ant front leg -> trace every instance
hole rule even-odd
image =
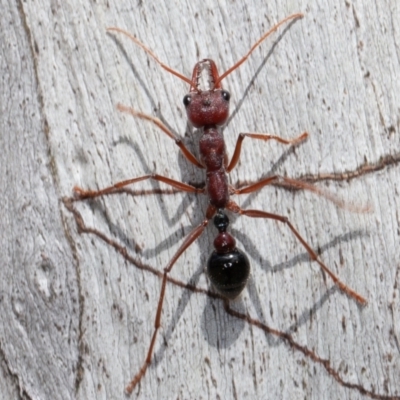
[[[184,155],[187,159],[189,161],[196,166],[200,168],[204,168],[204,165],[197,160],[197,159],[184,144],[181,139],[177,138],[166,126],[166,125],[162,123],[160,119],[143,113],[135,110],[133,108],[124,106],[125,105],[118,104],[117,109],[122,112],[130,114],[135,117],[141,118],[151,122],[159,128],[169,137],[174,140],[176,144],[180,149]]]
[[[128,385],[125,390],[127,394],[131,394],[136,386],[145,374],[149,365],[150,365],[154,349],[157,333],[161,325],[161,316],[165,293],[168,275],[175,263],[184,252],[193,242],[199,238],[208,224],[209,220],[212,218],[216,211],[216,208],[210,205],[207,210],[205,220],[187,235],[184,241],[170,261],[164,269],[163,279],[161,286],[161,290],[156,313],[153,333],[146,358],[141,368]]]
[[[305,240],[291,223],[287,217],[258,210],[245,210],[240,208],[237,204],[232,201],[231,200],[226,208],[232,211],[232,212],[254,218],[259,218],[272,219],[278,221],[287,225],[291,231],[300,242],[306,250],[310,256],[312,260],[317,262],[323,271],[329,275],[333,281],[340,289],[342,291],[354,299],[361,304],[364,305],[367,303],[366,299],[342,282],[318,257],[318,256],[308,243]]]
[[[305,132],[300,135],[292,139],[284,139],[280,137],[275,135],[254,133],[240,133],[235,147],[234,153],[230,162],[226,169],[228,173],[235,167],[240,157],[241,150],[243,141],[245,137],[266,141],[271,140],[275,140],[283,144],[291,145],[295,145],[306,139],[309,133]]]

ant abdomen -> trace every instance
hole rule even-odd
[[[218,253],[215,249],[210,257],[207,264],[207,274],[213,286],[220,294],[229,299],[234,299],[240,294],[246,285],[250,272],[250,264],[246,255],[239,249],[236,248],[228,253]]]
[[[214,241],[214,245],[215,249],[208,260],[207,267],[207,274],[211,282],[217,291],[228,299],[234,299],[240,294],[246,285],[250,272],[250,264],[246,255],[240,250],[236,248],[236,241],[226,230],[229,224],[229,220],[227,216],[222,210],[219,209],[213,220],[215,225],[219,232]]]

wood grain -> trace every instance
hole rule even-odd
[[[63,202],[75,185],[94,189],[153,172],[184,182],[202,183],[203,173],[187,163],[172,140],[151,124],[116,111],[118,102],[161,119],[196,153],[196,132],[187,125],[182,101],[187,85],[165,72],[138,47],[122,36],[105,32],[112,25],[128,30],[151,49],[164,62],[188,77],[197,59],[211,57],[224,72],[235,63],[266,30],[290,13],[303,12],[305,17],[279,30],[256,51],[248,61],[222,83],[231,92],[232,116],[223,132],[231,155],[239,132],[266,132],[290,138],[309,131],[309,140],[293,149],[278,143],[262,143],[245,139],[240,163],[231,174],[232,184],[254,181],[270,174],[307,179],[355,207],[372,206],[373,213],[351,213],[312,193],[270,187],[237,199],[241,206],[286,215],[327,264],[342,280],[369,300],[364,309],[333,287],[286,227],[274,222],[231,216],[232,232],[251,260],[252,277],[241,299],[232,304],[229,315],[220,299],[211,296],[203,272],[216,231],[212,226],[179,260],[171,273],[154,360],[132,397],[146,399],[363,398],[400,398],[399,211],[399,109],[400,7],[394,2],[384,0],[368,7],[362,2],[283,1],[279,4],[198,1],[157,4],[150,2],[9,2],[2,0],[0,21],[1,33],[1,202],[0,371],[0,392],[8,398],[41,399],[87,399],[124,398],[123,389],[140,368],[149,344],[161,282],[155,270],[161,272],[191,228],[202,222],[208,198],[186,194],[145,195],[126,193],[74,204]],[[133,188],[139,192],[164,189],[163,184],[142,183]],[[78,223],[93,230],[80,233]]]

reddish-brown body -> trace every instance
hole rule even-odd
[[[201,137],[199,143],[201,161],[204,165],[206,169],[206,190],[209,197],[210,204],[219,209],[225,208],[229,200],[229,194],[228,181],[225,166],[226,153],[225,150],[225,145],[222,133],[215,127],[209,127],[204,129]]]
[[[193,71],[192,84],[190,92],[184,99],[188,118],[193,126],[201,129],[201,136],[199,142],[200,160],[206,171],[206,191],[209,197],[210,205],[218,209],[225,209],[229,201],[229,191],[226,167],[227,165],[227,158],[224,139],[221,131],[219,127],[225,123],[229,115],[229,102],[230,96],[228,92],[222,89],[221,85],[218,81],[218,72],[214,62],[209,59],[205,59],[196,64]],[[200,90],[199,85],[199,81],[203,73],[207,73],[207,80],[212,86],[206,90]]]

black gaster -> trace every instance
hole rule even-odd
[[[207,274],[211,282],[215,288],[220,294],[229,299],[234,299],[240,294],[246,285],[250,272],[250,264],[246,254],[236,248],[236,241],[226,230],[229,224],[229,219],[220,209],[214,218],[214,224],[219,231],[214,243],[215,249],[209,258],[207,265]]]

